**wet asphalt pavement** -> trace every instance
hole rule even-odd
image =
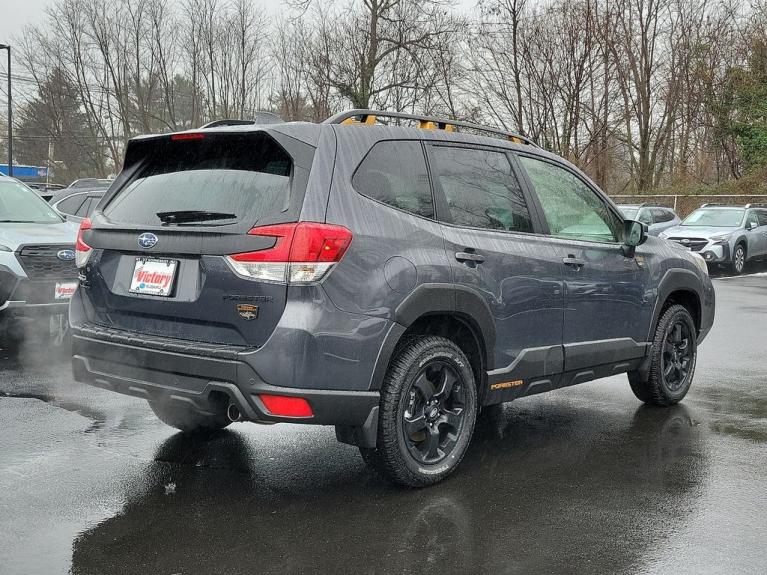
[[[471,449],[456,474],[442,484],[425,490],[405,491],[390,486],[366,469],[355,448],[336,443],[333,428],[236,424],[209,439],[189,438],[158,422],[144,401],[73,383],[66,355],[27,348],[18,359],[0,354],[0,574],[84,574],[395,573],[767,573],[767,273],[750,277],[717,279],[717,318],[713,331],[701,347],[695,383],[682,405],[666,409],[643,407],[633,396],[624,375],[513,402],[480,418]]]

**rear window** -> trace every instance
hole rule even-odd
[[[159,214],[174,212],[211,212],[219,215],[215,219],[194,221],[187,224],[197,226],[217,226],[244,223],[251,226],[267,215],[287,210],[289,206],[291,177],[293,165],[290,157],[269,135],[257,133],[237,135],[206,135],[201,139],[172,141],[168,139],[155,143],[148,142],[143,144],[149,152],[135,173],[103,210],[103,214],[113,222],[146,225],[161,225]],[[232,214],[230,218],[220,217],[225,214]]]

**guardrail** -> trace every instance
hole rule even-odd
[[[721,195],[705,194],[683,195],[638,195],[613,195],[609,196],[618,204],[632,204],[651,203],[673,208],[680,217],[685,217],[705,203],[721,203],[737,205],[744,205],[750,203],[767,203],[767,195],[753,195],[743,194]]]

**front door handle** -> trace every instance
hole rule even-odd
[[[485,261],[485,257],[481,254],[466,252],[456,252],[455,255],[456,260],[460,262],[472,262],[477,264],[481,263]]]
[[[576,258],[572,255],[570,255],[562,259],[564,264],[573,268],[578,272],[586,263],[583,259]]]

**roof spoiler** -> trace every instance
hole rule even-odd
[[[273,124],[284,123],[284,120],[277,114],[266,111],[258,111],[253,119],[221,119],[208,122],[199,128],[202,129],[231,126],[252,125]]]

